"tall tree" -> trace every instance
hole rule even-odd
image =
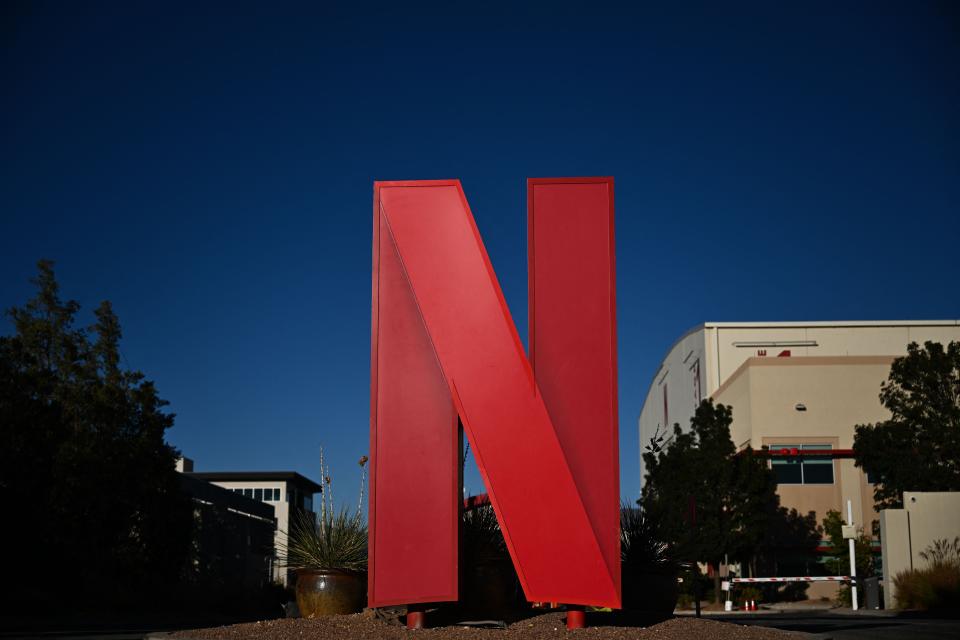
[[[915,342],[908,345],[907,355],[894,360],[888,379],[881,387],[880,401],[891,413],[890,419],[876,424],[863,424],[855,426],[854,451],[857,464],[879,482],[875,484],[874,495],[878,508],[902,507],[902,492],[907,491],[960,491],[960,342],[950,342],[946,349],[942,344],[928,341],[922,348]]]
[[[107,301],[95,310],[96,323],[88,329],[75,328],[78,303],[61,300],[52,262],[40,261],[34,299],[7,312],[14,324],[14,335],[0,338],[0,435],[5,446],[0,447],[0,503],[29,525],[29,535],[14,527],[0,527],[4,548],[17,550],[10,557],[12,574],[24,581],[22,595],[43,595],[48,579],[46,570],[67,567],[89,596],[102,596],[175,580],[189,549],[191,518],[190,504],[181,493],[174,465],[177,452],[164,441],[164,433],[173,423],[173,414],[167,414],[154,386],[140,372],[124,370],[118,345],[122,336],[120,323]]]
[[[754,456],[750,447],[738,452],[730,436],[731,408],[708,399],[700,404],[691,420],[691,429],[685,432],[675,424],[672,438],[663,449],[645,452],[644,460],[648,471],[641,499],[646,515],[656,522],[660,536],[671,542],[676,554],[683,559],[705,562],[713,569],[715,581],[715,600],[720,601],[719,565],[726,559],[745,559],[752,555],[764,536],[769,516],[776,504],[776,480],[764,459]]]

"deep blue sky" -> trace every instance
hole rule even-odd
[[[55,259],[64,294],[81,302],[87,315],[100,299],[112,300],[125,328],[124,361],[153,378],[178,418],[168,437],[204,470],[293,469],[317,478],[317,447],[327,447],[340,496],[355,495],[359,456],[368,450],[371,199],[373,179],[461,178],[521,336],[526,336],[526,177],[612,174],[616,180],[622,493],[629,499],[639,490],[637,418],[650,378],[667,348],[683,331],[705,320],[935,319],[960,317],[957,246],[960,233],[960,26],[956,3],[668,3],[670,8],[590,4],[513,8],[512,3],[449,3],[428,11],[394,2],[387,9],[351,2],[341,7],[279,3],[4,3],[0,21],[0,306],[24,303],[37,258]],[[474,472],[466,480],[474,492],[481,490]]]

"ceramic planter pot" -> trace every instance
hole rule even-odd
[[[674,612],[679,596],[679,587],[676,574],[658,574],[654,573],[636,574],[630,573],[625,566],[622,576],[622,605],[624,610],[642,612],[668,617]]]
[[[364,573],[336,570],[297,570],[296,599],[302,617],[309,618],[330,615],[358,613],[363,609],[365,598],[365,577]]]
[[[461,599],[464,606],[471,614],[480,617],[503,618],[516,607],[515,594],[515,574],[511,561],[507,560],[473,563],[464,568]]]

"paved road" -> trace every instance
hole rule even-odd
[[[748,625],[756,625],[815,634],[817,638],[839,640],[886,640],[902,638],[913,640],[955,640],[960,638],[960,619],[947,619],[906,615],[842,614],[816,611],[811,612],[725,616],[712,614],[709,619]]]

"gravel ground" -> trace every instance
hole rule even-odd
[[[172,637],[184,640],[330,640],[339,639],[352,640],[381,638],[410,640],[414,637],[449,639],[504,640],[566,637],[564,613],[553,612],[521,620],[509,625],[506,630],[469,628],[448,626],[409,632],[405,628],[388,624],[378,619],[361,614],[313,619],[283,619],[205,629],[176,632]],[[594,620],[594,626],[572,632],[579,638],[661,640],[703,639],[712,640],[786,640],[801,635],[762,627],[749,627],[735,624],[692,618],[674,618],[648,627],[620,626],[602,626],[602,620]]]

